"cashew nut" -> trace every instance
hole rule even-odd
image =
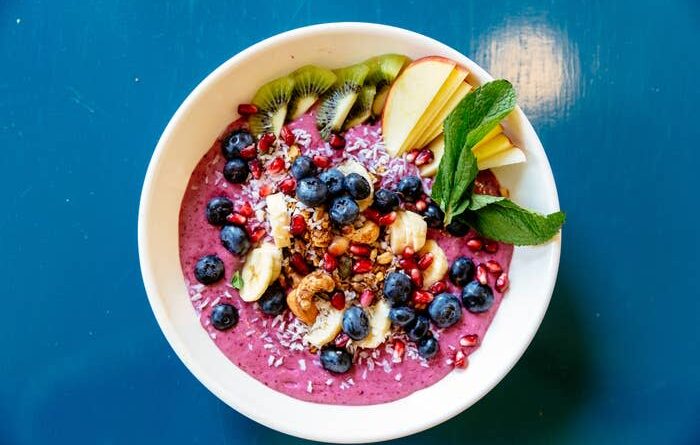
[[[292,290],[287,296],[287,302],[290,309],[296,317],[309,326],[314,323],[318,314],[318,310],[313,301],[315,294],[319,292],[331,292],[335,287],[335,283],[331,276],[322,271],[314,271],[302,279],[296,289]]]

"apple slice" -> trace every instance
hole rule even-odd
[[[435,140],[443,131],[443,123],[449,114],[459,103],[473,88],[469,83],[463,82],[445,104],[435,117],[432,122],[425,130],[419,139],[415,142],[414,146],[420,148],[426,146],[431,141]]]
[[[421,146],[415,144],[419,138],[431,124],[435,121],[438,114],[462,84],[469,73],[467,69],[457,64],[454,68],[413,129],[401,148],[401,152],[406,152],[413,148]]]
[[[483,142],[480,142],[472,148],[472,151],[477,158],[478,159],[485,159],[495,155],[508,149],[514,146],[505,134],[501,133],[494,137]]]
[[[479,170],[483,170],[508,165],[526,162],[526,157],[523,151],[516,147],[512,147],[495,155],[482,160],[483,159],[477,159],[478,166]]]
[[[425,147],[433,152],[433,161],[420,167],[419,168],[420,175],[423,177],[431,177],[436,175],[439,165],[441,159],[444,153],[445,144],[444,143],[444,136],[440,135],[435,139],[431,143]]]
[[[393,84],[387,98],[382,117],[382,129],[386,149],[389,154],[395,157],[400,155],[407,139],[414,128],[457,64],[453,61],[439,56],[431,56],[416,60],[406,67]]]

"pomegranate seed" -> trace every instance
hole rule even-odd
[[[408,271],[412,270],[417,268],[417,265],[412,257],[402,257],[399,261],[399,265],[403,270]]]
[[[367,289],[367,290],[363,291],[360,296],[360,304],[364,307],[369,307],[372,303],[373,302],[375,297],[375,293],[371,290]]]
[[[287,195],[293,196],[295,192],[296,188],[296,181],[293,177],[289,177],[280,182],[278,186],[280,191]]]
[[[308,264],[302,255],[298,251],[291,256],[289,261],[292,268],[298,273],[302,275],[306,275],[310,272]]]
[[[345,147],[346,143],[345,139],[341,136],[337,134],[332,134],[329,140],[329,144],[332,148],[337,150]]]
[[[241,214],[239,213],[233,213],[226,217],[227,221],[233,224],[239,225],[243,225],[247,222],[247,218]]]
[[[250,238],[253,243],[257,243],[259,241],[266,235],[266,231],[264,228],[260,227],[261,228],[256,229],[249,234]]]
[[[396,339],[393,344],[392,362],[396,363],[400,363],[402,360],[405,350],[405,344],[403,341]]]
[[[337,268],[338,264],[336,257],[327,252],[326,252],[323,257],[323,267],[326,272],[332,272]]]
[[[476,346],[478,343],[479,338],[477,334],[470,334],[464,336],[460,338],[459,343],[461,346],[468,347]]]
[[[284,159],[281,157],[276,157],[268,164],[267,169],[271,174],[275,174],[279,173],[284,170],[285,164]]]
[[[283,126],[281,132],[280,131],[280,136],[287,146],[289,146],[293,145],[296,141],[295,135],[293,133],[287,126]]]
[[[260,179],[262,175],[262,169],[260,165],[260,162],[256,159],[249,162],[249,168],[253,177],[256,179]]]
[[[427,291],[421,290],[416,290],[413,294],[413,301],[415,305],[426,305],[432,302],[433,298],[434,298],[433,294]]]
[[[419,154],[416,156],[415,161],[415,165],[420,167],[421,166],[426,165],[430,163],[434,160],[434,156],[433,152],[429,149],[425,148],[426,149],[421,150]]]
[[[306,221],[302,215],[297,214],[292,216],[290,222],[290,233],[295,236],[298,236],[304,234],[307,228]]]
[[[493,274],[494,275],[498,275],[502,272],[502,268],[500,264],[494,260],[490,260],[485,263],[485,266],[489,273]]]
[[[271,184],[265,184],[260,187],[259,194],[260,197],[263,198],[273,193],[274,192],[274,188]]]
[[[476,279],[482,284],[487,284],[487,270],[484,264],[479,264],[476,269]]]
[[[453,360],[453,364],[455,368],[461,368],[463,369],[467,367],[467,357],[465,353],[460,349],[455,352],[455,355]]]
[[[379,221],[381,215],[379,213],[376,209],[368,208],[363,213],[364,216],[368,219],[376,223],[377,222]]]
[[[443,281],[438,281],[433,284],[429,289],[433,294],[438,294],[443,292],[447,290],[447,284]]]
[[[349,249],[351,253],[357,256],[368,257],[370,256],[371,251],[369,247],[365,245],[357,244],[353,243],[350,247]]]
[[[495,289],[499,292],[503,293],[504,292],[508,289],[509,285],[509,278],[507,272],[502,272],[504,273],[500,274],[495,283]]]
[[[266,153],[270,150],[269,149],[275,141],[277,137],[273,134],[271,133],[267,133],[262,136],[258,142],[258,147],[261,152]]]
[[[353,266],[353,272],[357,274],[366,273],[371,271],[373,265],[372,263],[369,259],[363,258],[356,261]]]
[[[401,255],[405,258],[410,258],[414,256],[415,254],[415,249],[411,246],[406,246],[403,251]]]
[[[409,163],[414,163],[420,151],[419,149],[412,149],[414,150],[409,151],[407,155],[406,156],[406,161]]]
[[[329,158],[325,156],[321,155],[314,155],[312,159],[314,164],[317,167],[323,169],[328,168],[331,164],[331,162]]]
[[[335,292],[334,292],[331,298],[331,304],[335,309],[340,310],[344,309],[345,305],[345,296],[343,292],[341,291],[337,291]]]
[[[488,240],[484,242],[483,247],[484,250],[490,253],[495,253],[498,251],[499,247],[499,243],[495,241],[489,240]]]
[[[435,256],[431,253],[429,252],[425,254],[418,260],[417,267],[421,270],[425,270],[429,268],[433,262]]]
[[[422,200],[418,200],[415,204],[415,208],[418,212],[422,212],[426,210],[427,206],[427,205],[426,201]]]
[[[346,334],[341,332],[336,338],[335,340],[335,344],[337,347],[341,347],[341,348],[346,346],[350,340],[350,339]],[[344,299],[343,302],[343,307],[337,310],[341,310],[344,308]]]
[[[257,155],[257,149],[254,145],[250,145],[240,150],[239,154],[242,159],[246,160],[250,160],[254,159]]]
[[[397,215],[398,214],[394,211],[382,216],[378,219],[378,224],[385,226],[391,225],[396,219]]]
[[[244,201],[238,208],[238,213],[246,217],[250,217],[254,216],[254,211],[250,203],[246,201]]]
[[[423,278],[422,274],[420,270],[416,268],[412,269],[411,268],[410,275],[411,279],[415,286],[421,288],[423,285]]]
[[[477,239],[469,239],[466,244],[469,249],[474,252],[478,251],[482,248],[482,244],[481,240]]]
[[[243,116],[248,116],[254,114],[258,112],[258,107],[253,104],[239,104],[237,108],[238,113]]]

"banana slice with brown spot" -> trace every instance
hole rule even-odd
[[[389,317],[390,306],[383,298],[367,310],[370,326],[370,333],[363,339],[358,341],[354,341],[353,344],[359,347],[373,349],[381,345],[386,339],[390,332],[391,324]]]
[[[396,254],[401,254],[407,246],[412,247],[415,251],[419,251],[424,245],[426,241],[427,231],[427,224],[419,214],[409,211],[399,211],[395,220],[388,228],[390,239],[391,250]]]
[[[443,250],[435,240],[427,240],[424,246],[419,252],[420,255],[431,254],[433,258],[432,262],[428,268],[423,271],[423,288],[427,289],[435,283],[443,279],[448,270],[449,265],[449,261]]]
[[[272,243],[266,242],[249,252],[241,271],[241,277],[243,285],[239,292],[240,297],[246,302],[250,302],[258,300],[273,281],[277,279],[281,272],[282,254],[281,250]]]
[[[338,310],[332,307],[328,301],[317,299],[316,306],[318,310],[318,314],[315,321],[307,333],[304,337],[304,341],[318,348],[319,348],[333,341],[340,332],[342,328],[343,311]]]
[[[374,183],[375,179],[373,175],[369,173],[365,167],[357,161],[350,159],[337,166],[337,169],[345,175],[352,173],[356,173],[364,177],[368,182],[370,186],[370,196],[362,200],[356,201],[361,211],[362,211],[369,207],[373,203],[374,189]]]
[[[277,247],[280,248],[288,247],[291,245],[290,222],[290,217],[287,208],[287,203],[282,193],[277,193],[266,196],[268,221],[270,225],[271,233]]]

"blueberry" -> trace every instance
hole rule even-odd
[[[345,177],[343,173],[337,169],[333,168],[324,171],[319,175],[319,179],[324,182],[327,187],[329,194],[334,196],[342,193],[344,186],[344,179]]]
[[[432,202],[427,205],[426,209],[423,213],[423,219],[427,222],[428,227],[438,229],[442,228],[445,215],[441,208],[435,203]]]
[[[389,317],[393,324],[404,327],[412,323],[415,319],[416,315],[413,309],[409,307],[405,306],[399,306],[391,309],[389,313]]]
[[[352,357],[350,353],[344,349],[333,346],[322,349],[320,355],[321,364],[324,369],[333,373],[341,374],[347,372],[350,368],[352,364]]]
[[[372,205],[373,208],[383,214],[389,213],[394,210],[399,206],[400,202],[398,194],[392,191],[387,189],[381,188],[376,191],[374,195],[374,199]]]
[[[447,232],[453,236],[458,237],[462,237],[466,235],[470,230],[470,226],[464,221],[457,219],[453,219],[446,227]]]
[[[462,311],[459,299],[456,296],[446,292],[444,292],[437,295],[430,304],[428,308],[428,313],[433,322],[440,328],[447,328],[457,323],[462,318]]]
[[[398,192],[403,196],[403,199],[410,202],[414,202],[421,198],[423,193],[423,186],[422,182],[420,178],[416,176],[408,176],[401,179],[397,187]]]
[[[240,154],[240,150],[254,143],[254,140],[251,134],[245,130],[235,130],[222,141],[221,144],[222,153],[227,160],[238,158]]]
[[[220,280],[224,274],[224,263],[217,255],[207,255],[200,258],[197,262],[194,271],[195,277],[201,284],[211,284]]]
[[[473,279],[475,269],[472,260],[463,256],[457,258],[450,267],[449,272],[449,277],[453,284],[460,287],[464,286]]]
[[[230,304],[223,303],[221,304],[217,304],[213,309],[210,316],[211,324],[218,330],[227,330],[237,325],[239,318],[238,310]]]
[[[384,295],[392,306],[400,306],[405,305],[409,298],[412,288],[412,283],[410,278],[405,274],[398,272],[391,272],[386,278],[384,283],[383,290]]]
[[[298,156],[294,161],[291,166],[291,172],[292,176],[298,180],[315,175],[317,170],[311,158],[307,156]]]
[[[427,336],[418,342],[418,354],[422,357],[426,359],[430,359],[436,355],[439,349],[439,345],[437,340],[432,336]]]
[[[369,182],[366,178],[361,175],[357,173],[350,173],[345,177],[344,186],[345,190],[356,200],[361,200],[365,199],[369,197],[371,193],[371,187]]]
[[[328,191],[327,187],[323,181],[316,177],[310,177],[300,180],[297,185],[296,194],[297,198],[304,204],[310,207],[316,207],[322,205],[326,200],[328,195]]]
[[[363,340],[370,332],[369,319],[366,312],[359,306],[351,306],[343,313],[342,328],[344,333],[354,340]]]
[[[227,250],[236,255],[242,256],[246,254],[250,247],[250,242],[247,234],[241,227],[234,225],[225,225],[220,232],[220,239],[223,245]]]
[[[356,220],[360,212],[359,207],[355,201],[349,196],[345,195],[334,198],[331,202],[329,212],[331,221],[340,226],[351,224]]]
[[[238,158],[234,158],[226,163],[224,167],[223,174],[227,181],[231,183],[238,184],[243,183],[247,180],[250,170],[248,164],[242,159]]]
[[[266,290],[258,301],[258,304],[263,313],[270,315],[279,315],[287,308],[286,299],[286,295],[284,289],[279,284],[275,283],[266,289]]]
[[[213,225],[218,226],[224,225],[226,222],[226,217],[233,212],[234,207],[232,201],[225,197],[213,197],[208,203],[206,209],[206,217],[208,222]]]
[[[476,281],[472,281],[463,288],[462,295],[462,302],[464,306],[469,312],[476,313],[484,312],[489,310],[493,304],[494,300],[493,294],[491,289],[488,285],[484,285]]]
[[[418,315],[412,324],[407,326],[406,333],[409,339],[415,342],[420,341],[429,331],[430,322],[428,318],[424,315]]]

